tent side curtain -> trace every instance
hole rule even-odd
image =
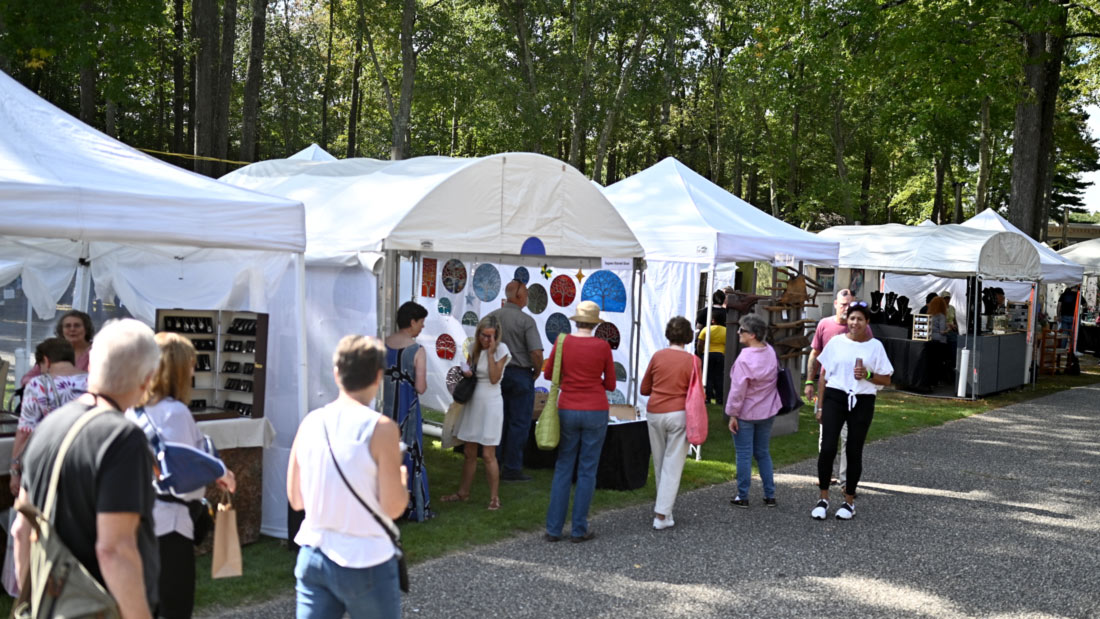
[[[500,256],[641,257],[644,249],[602,193],[574,168],[549,157],[528,153],[507,153],[481,158],[420,157],[396,162],[356,159],[328,162],[276,160],[246,166],[223,177],[225,182],[305,202],[308,222],[307,262],[340,263],[340,256],[388,250],[454,253],[493,253]]]
[[[818,235],[840,243],[840,268],[860,268],[919,275],[931,274],[946,277],[966,277],[972,275],[1007,281],[1038,281],[1042,275],[1039,256],[1026,237],[1012,233],[981,230],[955,225],[930,226],[926,227],[887,224],[874,226],[838,226],[824,230]]]
[[[798,261],[835,266],[839,248],[835,241],[822,238],[776,218],[746,202],[698,174],[674,158],[667,158],[655,165],[604,189],[604,193],[630,226],[645,249],[647,259],[705,264],[750,260],[792,265]]]
[[[0,71],[0,193],[0,235],[7,237],[164,244],[300,252],[305,248],[304,213],[301,204],[231,186],[150,157],[86,125],[32,93],[9,76]]]

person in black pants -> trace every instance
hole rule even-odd
[[[893,368],[881,343],[872,337],[867,325],[870,318],[870,312],[865,302],[857,301],[849,305],[847,319],[848,333],[832,338],[817,358],[824,370],[818,384],[818,400],[821,404],[814,413],[822,428],[822,439],[818,463],[820,498],[810,515],[815,519],[824,520],[827,515],[831,474],[841,428],[847,423],[848,435],[846,451],[848,465],[846,485],[844,489],[845,501],[836,511],[835,517],[842,520],[854,518],[856,489],[862,473],[862,451],[874,413],[875,395],[880,388],[890,384]]]

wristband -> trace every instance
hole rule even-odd
[[[866,379],[869,381],[873,379],[874,375],[870,370],[866,370]]]
[[[815,383],[811,380],[806,380],[804,384],[805,385],[812,385]]]

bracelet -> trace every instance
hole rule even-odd
[[[811,380],[806,380],[804,384],[805,385],[812,385],[815,383]]]
[[[869,381],[873,379],[874,375],[870,370],[866,370],[866,379]]]

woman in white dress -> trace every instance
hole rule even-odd
[[[494,511],[500,508],[499,491],[499,468],[496,456],[496,446],[500,444],[503,421],[503,404],[500,382],[510,354],[507,347],[501,340],[501,324],[495,316],[490,315],[482,319],[477,326],[473,345],[468,361],[473,373],[466,371],[467,377],[476,373],[477,385],[470,400],[466,403],[455,433],[456,438],[465,442],[464,453],[465,457],[459,489],[456,493],[440,498],[444,502],[467,501],[470,491],[476,471],[479,445],[485,465],[490,494],[489,510]]]

